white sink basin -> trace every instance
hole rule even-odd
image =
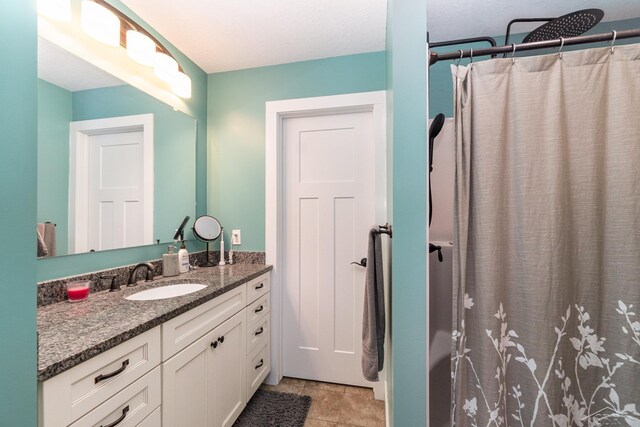
[[[189,294],[204,289],[207,285],[197,284],[176,284],[172,285],[168,285],[142,291],[131,295],[124,299],[138,301],[155,300],[166,299]]]

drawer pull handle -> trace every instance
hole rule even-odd
[[[127,414],[129,410],[129,406],[128,405],[122,409],[122,415],[116,420],[114,422],[107,425],[101,426],[102,427],[114,427],[121,423],[126,417]]]
[[[216,349],[218,345],[218,341],[213,341],[210,345],[211,347],[215,349],[215,347]]]
[[[263,305],[261,305],[253,311],[255,312],[253,313],[258,313],[264,310],[264,309]]]
[[[129,363],[129,359],[127,359],[122,362],[122,366],[118,369],[110,373],[106,374],[101,374],[96,377],[95,378],[95,384],[99,383],[99,382],[113,377],[116,376],[121,373],[125,370]]]
[[[263,366],[264,364],[264,363],[263,359],[260,359],[260,363],[257,365],[255,367],[256,370]]]
[[[222,336],[218,338],[218,342],[220,342],[222,344],[224,341],[224,336]]]
[[[255,286],[255,290],[258,290],[263,288],[264,287],[264,283],[260,283],[259,285]]]
[[[263,327],[261,327],[253,334],[256,336],[257,336],[263,333],[264,331]]]

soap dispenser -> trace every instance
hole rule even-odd
[[[178,252],[179,262],[179,272],[181,273],[185,273],[189,271],[189,267],[190,265],[189,261],[189,257],[185,244],[184,239],[181,244],[180,248]]]
[[[180,273],[179,266],[179,255],[176,253],[174,253],[174,246],[169,245],[167,249],[167,254],[163,254],[163,277],[170,277],[178,275]]]

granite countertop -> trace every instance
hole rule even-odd
[[[91,294],[87,300],[75,303],[62,302],[38,308],[37,322],[38,338],[38,365],[37,380],[43,381],[61,373],[93,357],[202,304],[271,270],[272,266],[257,264],[235,264],[220,267],[202,268],[175,277],[165,278],[161,277],[148,284],[143,282],[133,287],[123,287],[120,292],[112,293],[105,291]],[[125,297],[144,290],[164,285],[178,283],[199,283],[207,285],[205,289],[186,295],[162,300],[148,301],[128,301]]]

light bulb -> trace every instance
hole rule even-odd
[[[128,30],[126,33],[126,39],[127,53],[130,58],[139,63],[146,66],[154,66],[155,63],[156,45],[154,41],[146,35],[140,32],[132,30]]]
[[[175,75],[178,73],[178,64],[175,59],[168,55],[164,53],[160,52],[156,52],[155,57],[155,65],[154,72],[158,78],[168,83],[173,83]]]
[[[59,21],[67,22],[71,22],[71,5],[70,0],[38,0],[37,5],[37,9],[38,13],[48,18]]]
[[[83,30],[92,37],[101,42],[111,46],[118,46],[120,43],[120,19],[112,12],[106,8],[90,0],[83,0],[81,6],[81,25]]]
[[[172,91],[178,96],[185,99],[191,98],[191,89],[192,84],[189,76],[182,72],[178,72],[174,75],[174,79],[171,86]]]

